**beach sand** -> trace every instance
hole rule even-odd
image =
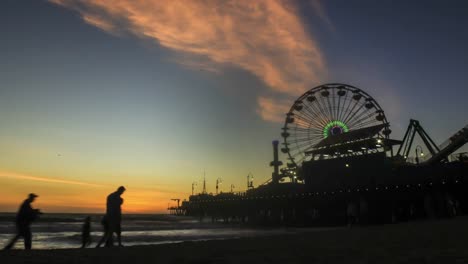
[[[468,263],[468,217],[458,217],[454,219],[436,220],[377,226],[329,229],[317,231],[306,229],[300,234],[212,241],[187,242],[172,244],[118,248],[47,250],[33,250],[28,252],[23,250],[5,251],[0,251],[0,263],[5,264],[28,263],[121,263],[129,264],[144,263],[296,263],[424,263]]]

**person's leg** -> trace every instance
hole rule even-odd
[[[31,231],[29,227],[26,227],[24,231],[23,237],[24,239],[24,245],[26,250],[30,250],[32,247],[32,235]]]
[[[96,248],[99,248],[102,244],[103,243],[107,240],[108,232],[109,231],[105,231],[102,237],[96,246]]]
[[[114,231],[112,231],[108,233],[108,236],[105,243],[105,247],[112,247],[113,245],[113,237]]]
[[[20,234],[16,234],[12,239],[4,248],[4,250],[8,250],[12,248],[21,235]]]
[[[85,248],[87,243],[87,239],[85,235],[83,233],[82,235],[82,244],[81,248]]]
[[[117,228],[116,227],[116,231],[118,242],[118,244],[120,247],[123,246],[121,242],[121,229],[120,222]]]
[[[111,222],[109,222],[109,225],[108,236],[107,236],[105,245],[106,247],[110,247],[113,246],[113,236],[116,229],[115,228],[115,223]]]
[[[103,236],[96,246],[96,248],[100,247],[107,239],[109,231],[109,226],[107,222],[107,219],[106,222],[103,223],[103,232],[104,232]]]
[[[121,233],[120,232],[116,232],[118,241],[118,246],[122,246],[121,239]]]

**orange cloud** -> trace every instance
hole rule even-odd
[[[19,180],[38,181],[50,183],[67,184],[75,185],[79,185],[93,187],[102,187],[105,185],[102,185],[90,183],[80,181],[68,180],[54,178],[25,175],[20,174],[16,173],[6,172],[0,172],[0,177],[6,178],[10,178]]]
[[[112,32],[115,31],[115,28],[113,24],[106,22],[108,21],[103,20],[98,16],[88,14],[84,14],[82,17],[84,21],[101,29],[108,32]]]
[[[257,112],[264,120],[274,122],[283,122],[285,119],[285,115],[289,110],[290,106],[288,102],[275,100],[275,99],[264,97],[259,97],[258,99],[258,103],[259,107],[257,110]]]
[[[129,33],[140,38],[153,40],[163,47],[188,55],[188,62],[181,62],[185,65],[211,70],[216,69],[213,64],[239,67],[256,76],[275,92],[288,95],[298,95],[321,80],[325,70],[324,59],[316,40],[307,32],[295,7],[290,1],[276,0],[203,0],[196,1],[174,0],[48,0],[51,2],[77,11],[81,14],[85,22],[112,34]],[[321,5],[317,1],[313,3],[320,17],[324,17]],[[280,119],[267,115],[261,115],[271,121]]]

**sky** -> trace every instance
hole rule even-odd
[[[246,176],[251,172],[256,186],[271,178],[272,140],[279,139],[285,116],[295,99],[308,90],[320,84],[335,82],[357,86],[367,92],[379,102],[390,122],[393,138],[401,139],[411,118],[419,120],[438,145],[468,123],[468,76],[466,72],[468,68],[468,3],[464,1],[415,1],[261,0],[257,1],[189,0],[4,0],[0,5],[0,123],[0,211],[15,211],[30,191],[40,195],[34,205],[46,212],[104,212],[106,195],[125,185],[123,211],[129,213],[165,213],[168,205],[174,205],[172,198],[186,199],[191,193],[193,183],[197,183],[194,191],[200,193],[205,173],[208,192],[215,192],[215,181],[221,179],[220,191],[242,191],[246,189]]]

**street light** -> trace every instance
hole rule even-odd
[[[193,182],[192,185],[192,195],[194,195],[194,189],[197,185],[197,182]]]
[[[235,188],[234,184],[231,184],[231,193],[233,193],[233,189]]]
[[[220,185],[222,183],[222,179],[221,178],[217,178],[216,183],[216,194],[218,194],[219,183]]]
[[[249,189],[253,188],[253,183],[254,177],[250,172],[247,176],[247,189]]]
[[[422,147],[419,145],[417,145],[415,149],[415,153],[416,157],[415,158],[417,164],[419,164],[419,160],[418,149],[420,150],[420,156],[423,157],[424,157],[424,155]]]

